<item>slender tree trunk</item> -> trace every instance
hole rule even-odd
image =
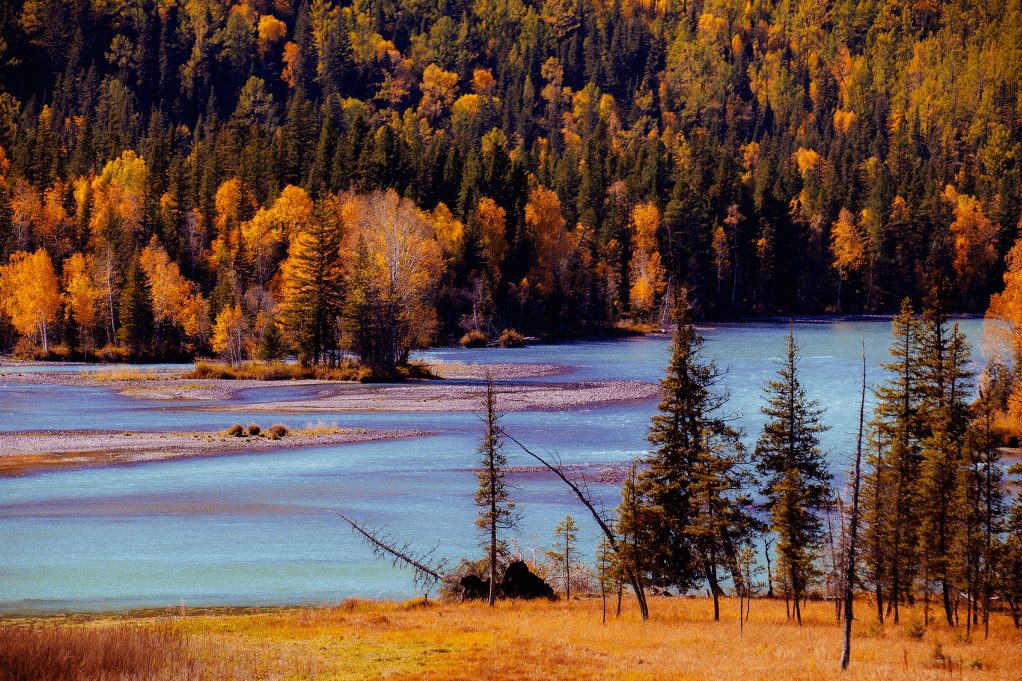
[[[851,635],[851,625],[853,618],[853,591],[855,576],[855,558],[858,522],[860,481],[861,475],[861,464],[866,386],[866,361],[864,347],[864,340],[860,334],[862,346],[863,370],[863,381],[861,397],[859,427],[853,476],[852,511],[849,525],[849,539],[846,566],[844,602],[844,631],[843,650],[841,658],[841,669],[847,669],[850,659]]]

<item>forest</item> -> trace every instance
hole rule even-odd
[[[663,321],[671,287],[686,287],[697,315],[722,318],[819,313],[896,313],[903,297],[920,305],[934,272],[949,279],[954,311],[982,311],[997,291],[1019,222],[1022,19],[1019,2],[864,0],[699,1],[563,0],[354,0],[251,0],[247,4],[205,0],[15,0],[0,7],[0,246],[3,266],[0,346],[23,355],[119,358],[220,353],[230,358],[291,351],[312,362],[373,350],[384,367],[431,342],[496,340],[502,333],[561,335]]]

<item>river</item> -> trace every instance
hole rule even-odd
[[[0,479],[0,615],[208,605],[333,604],[348,597],[403,598],[415,595],[410,573],[377,559],[328,508],[385,529],[396,539],[450,560],[481,556],[473,501],[480,420],[472,413],[410,414],[352,413],[274,416],[263,413],[223,413],[192,405],[133,399],[117,394],[117,388],[81,388],[5,383],[0,375],[0,431],[57,429],[192,430],[226,429],[230,424],[281,420],[295,427],[320,420],[347,427],[427,430],[437,435],[418,439],[168,461]],[[796,338],[803,345],[799,376],[811,398],[821,401],[830,430],[821,438],[839,485],[854,445],[862,374],[860,333],[865,342],[869,383],[881,381],[891,336],[889,321],[795,323]],[[502,421],[509,432],[535,451],[555,453],[566,463],[627,463],[647,450],[645,438],[656,400],[563,411],[508,413]],[[623,379],[656,382],[669,358],[669,339],[657,336],[549,344],[520,349],[438,349],[421,353],[422,360],[558,364],[570,368],[566,374],[527,381],[552,382]],[[761,427],[762,386],[775,375],[788,327],[786,323],[704,325],[704,355],[726,372],[719,386],[731,392],[728,408],[752,447]],[[524,517],[514,541],[527,553],[548,549],[555,525],[569,512],[578,520],[583,546],[593,548],[598,529],[564,486],[543,476],[520,475],[512,493]],[[977,371],[980,365],[981,320],[962,320],[961,326],[973,343]],[[620,501],[616,487],[593,484],[592,491],[611,508]],[[536,463],[510,445],[505,448],[513,467]],[[266,399],[264,389],[240,394],[242,402]],[[316,388],[293,388],[287,396],[314,395]]]

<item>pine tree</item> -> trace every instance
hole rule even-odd
[[[721,592],[717,579],[717,567],[724,563],[735,569],[736,546],[741,534],[751,525],[742,508],[747,501],[740,491],[746,480],[740,469],[745,457],[739,441],[740,434],[728,425],[722,410],[729,396],[714,389],[721,375],[713,362],[706,362],[700,357],[703,341],[689,321],[685,294],[676,299],[674,316],[677,326],[666,376],[661,381],[663,398],[652,421],[648,438],[652,445],[650,454],[640,461],[644,466],[635,485],[642,504],[643,535],[649,550],[649,567],[655,581],[659,578],[686,591],[704,578],[715,595]],[[732,574],[739,589],[741,579],[733,568]]]
[[[552,545],[552,549],[546,552],[547,556],[553,559],[561,569],[564,582],[565,598],[570,601],[571,595],[571,563],[574,555],[577,550],[577,533],[578,527],[570,514],[565,516],[564,520],[556,526],[554,533],[556,540]]]
[[[486,390],[484,406],[485,412],[482,417],[484,425],[483,439],[478,450],[480,468],[477,473],[479,482],[474,501],[479,508],[476,524],[483,530],[485,537],[483,544],[487,550],[490,588],[488,602],[491,607],[495,604],[497,564],[498,558],[506,553],[506,547],[500,535],[501,531],[512,529],[517,525],[519,516],[515,503],[510,498],[508,486],[504,479],[504,470],[507,465],[507,458],[503,450],[503,435],[499,420],[501,416],[496,404],[496,393],[493,381],[488,375],[486,381]]]
[[[882,384],[876,392],[877,400],[872,427],[874,431],[870,460],[872,471],[867,477],[867,499],[874,499],[873,507],[868,508],[866,523],[868,536],[872,536],[878,550],[870,558],[874,561],[883,560],[886,564],[873,563],[873,573],[889,582],[888,613],[893,609],[895,622],[899,622],[899,603],[909,592],[918,570],[918,540],[920,493],[920,471],[922,456],[920,409],[923,399],[922,385],[923,367],[920,359],[921,325],[914,315],[911,303],[907,298],[902,304],[901,312],[892,322],[893,343],[889,351],[895,361],[882,365],[891,377]]]
[[[824,530],[819,515],[832,503],[831,476],[820,448],[818,435],[828,429],[821,421],[822,411],[817,400],[809,400],[798,379],[799,347],[791,330],[786,338],[785,357],[779,361],[778,379],[769,381],[764,391],[767,403],[761,410],[768,418],[756,448],[757,471],[765,477],[762,489],[771,518],[771,529],[778,535],[777,548],[782,569],[786,570],[794,601],[794,613],[799,625],[801,621],[799,601],[816,573],[814,564],[823,542]]]

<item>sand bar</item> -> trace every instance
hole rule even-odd
[[[339,389],[330,394],[304,400],[294,400],[220,406],[214,408],[232,411],[320,412],[391,412],[416,413],[482,411],[484,404],[485,385],[434,384],[361,387]],[[632,381],[592,382],[556,384],[496,385],[498,409],[504,412],[529,410],[544,411],[568,409],[629,401],[648,400],[659,396],[661,390],[657,385]]]
[[[418,431],[374,430],[338,428],[327,426],[295,431],[277,440],[262,436],[234,437],[222,431],[166,432],[77,431],[15,432],[0,433],[0,478],[47,470],[81,468],[166,460],[190,457],[278,451],[298,448],[400,439],[427,436],[431,433]]]

